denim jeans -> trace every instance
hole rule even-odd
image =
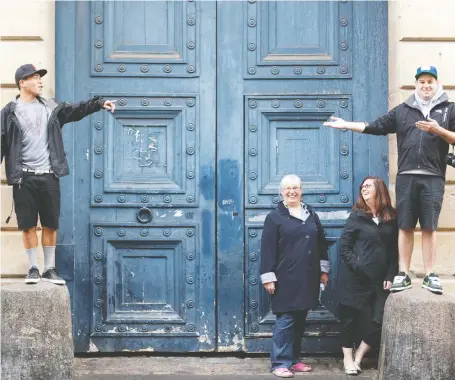
[[[271,371],[272,371],[278,368],[289,368],[300,361],[301,347],[301,339],[305,329],[305,324],[308,310],[303,311],[297,311],[282,313],[277,313],[275,325],[272,340],[271,365]]]

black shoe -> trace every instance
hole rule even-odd
[[[62,285],[63,285],[67,282],[60,277],[58,275],[55,268],[51,267],[42,274],[42,280],[45,281],[51,282],[55,284]]]
[[[426,276],[423,280],[422,287],[429,290],[430,291],[437,294],[443,294],[443,289],[438,276],[434,273],[430,273],[430,274]]]
[[[394,278],[392,286],[390,290],[390,292],[396,292],[411,288],[412,286],[410,277],[404,272],[399,272]]]
[[[26,277],[25,278],[25,283],[28,284],[37,284],[41,279],[41,278],[38,267],[32,266],[29,270],[29,271]]]

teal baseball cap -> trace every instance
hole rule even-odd
[[[432,66],[421,66],[417,68],[417,69],[415,77],[417,80],[421,75],[426,74],[428,74],[432,76],[436,79],[438,79],[438,76],[436,67]]]

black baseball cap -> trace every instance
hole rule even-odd
[[[47,70],[43,69],[39,69],[39,70],[32,64],[25,64],[21,66],[16,70],[15,77],[16,85],[19,86],[19,81],[28,77],[35,74],[39,74],[42,78],[47,72]]]

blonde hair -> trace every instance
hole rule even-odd
[[[299,176],[298,176],[294,174],[290,174],[282,177],[280,184],[280,189],[283,189],[289,185],[291,185],[298,184],[301,189],[302,187],[302,182]]]

